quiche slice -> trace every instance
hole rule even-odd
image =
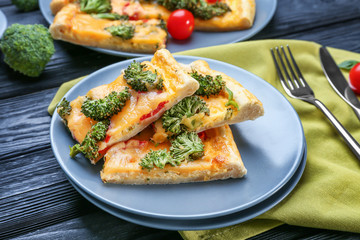
[[[153,74],[155,74],[157,79],[162,79],[162,89],[152,89],[146,92],[135,90],[130,86],[124,76],[124,72],[114,81],[108,84],[102,85],[92,89],[84,96],[80,96],[70,103],[71,109],[68,113],[63,115],[63,119],[75,140],[82,144],[91,128],[97,123],[97,118],[85,116],[83,107],[87,99],[96,100],[103,99],[110,94],[114,92],[123,92],[127,87],[130,94],[129,99],[118,113],[109,118],[110,121],[106,136],[103,140],[97,142],[98,150],[100,156],[95,159],[89,159],[94,164],[104,155],[109,147],[118,142],[127,140],[134,136],[160,117],[165,111],[184,98],[191,95],[197,90],[199,86],[198,82],[188,75],[173,57],[167,49],[157,50],[150,62],[146,61],[140,64],[144,67],[143,72],[148,71]],[[58,112],[62,117],[61,110],[58,106]],[[99,110],[93,110],[94,114],[98,114]]]
[[[203,133],[202,142],[204,145],[204,155],[197,160],[184,162],[181,165],[173,166],[167,163],[163,168],[155,167],[150,170],[140,167],[141,159],[152,150],[154,151],[161,150],[170,149],[170,142],[165,142],[158,145],[153,143],[149,138],[151,135],[151,129],[147,128],[143,133],[136,137],[125,142],[118,143],[110,148],[104,157],[105,161],[101,174],[102,181],[106,183],[135,184],[172,184],[215,180],[231,178],[240,178],[244,176],[247,171],[243,163],[235,142],[229,125],[224,126],[208,130]]]
[[[205,20],[195,16],[195,29],[203,31],[230,31],[241,30],[250,28],[253,24],[255,16],[256,5],[255,0],[219,0],[218,3],[225,3],[231,10],[222,15],[213,17]],[[123,0],[111,0],[112,12],[122,15],[126,15],[130,17],[130,19],[136,20],[143,19],[162,19],[167,20],[172,12],[161,5],[157,4],[156,1],[145,1]],[[54,15],[64,6],[75,1],[73,0],[52,0],[50,7]],[[165,0],[161,2],[169,2]],[[200,0],[205,2],[207,0]]]
[[[201,132],[208,129],[218,127],[227,124],[232,124],[242,122],[248,120],[253,120],[263,115],[264,111],[263,105],[259,99],[246,89],[237,81],[224,73],[210,69],[209,64],[203,60],[198,60],[187,65],[181,64],[184,71],[190,74],[196,72],[197,75],[206,76],[210,76],[216,79],[219,75],[225,83],[226,88],[217,95],[207,96],[200,96],[201,99],[205,101],[207,106],[210,110],[210,114],[197,114],[189,118],[185,117],[181,120],[181,124],[190,131]],[[163,126],[163,118],[159,118],[153,125],[155,132],[152,139],[157,143],[166,141],[172,134],[171,132],[165,130]],[[233,104],[229,104],[229,98],[232,98]]]
[[[156,19],[152,19],[145,22],[140,20],[135,21],[119,20],[114,21],[106,19],[98,19],[89,14],[80,11],[80,6],[74,3],[70,3],[61,8],[61,9],[56,15],[53,22],[50,26],[50,32],[53,38],[57,40],[62,40],[76,44],[94,47],[131,52],[154,53],[158,49],[166,48],[167,32],[162,28],[161,21]],[[120,28],[120,30],[116,30],[116,26]]]

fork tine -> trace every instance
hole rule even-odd
[[[294,58],[290,49],[289,45],[287,45],[287,48],[290,55],[291,61],[292,59],[293,66],[294,66],[297,73],[299,77],[299,79],[303,86],[309,86],[302,75],[302,74]]]
[[[284,88],[285,86],[287,89],[291,89],[290,88],[286,82],[284,77],[282,73],[279,65],[274,54],[274,52],[273,48],[269,49],[271,50],[271,52],[275,65],[275,67],[277,71],[279,78]]]
[[[291,90],[295,89],[294,88],[294,86],[292,82],[289,74],[283,60],[280,52],[278,47],[275,48],[276,51],[281,64],[286,77],[286,78],[288,85],[292,86],[291,87]]]
[[[288,68],[290,71],[293,78],[293,81],[297,88],[300,87],[298,77],[296,75],[293,69],[292,65],[291,65],[286,53],[283,46],[280,46],[280,47],[282,51],[287,64]],[[302,84],[302,86],[304,86],[301,81],[300,84]]]

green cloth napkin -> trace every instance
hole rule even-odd
[[[360,161],[356,159],[335,129],[323,114],[314,106],[300,100],[289,98],[285,93],[279,81],[269,49],[276,46],[289,44],[301,70],[305,78],[313,89],[317,98],[321,100],[356,139],[360,141],[360,123],[352,110],[333,90],[323,74],[319,58],[319,44],[311,42],[292,40],[259,40],[186,51],[177,54],[206,57],[229,63],[238,66],[255,74],[271,84],[284,94],[294,107],[299,115],[303,125],[308,146],[308,155],[306,167],[303,176],[293,191],[279,204],[265,213],[249,221],[236,225],[218,229],[198,231],[181,231],[180,233],[184,239],[194,240],[201,239],[244,239],[258,234],[285,223],[292,225],[355,232],[360,233]],[[351,59],[360,61],[360,54],[342,50],[330,48],[329,50],[337,63]],[[49,108],[49,112],[53,111],[54,107],[68,89],[70,84],[61,87],[57,95],[57,99],[53,101]],[[248,79],[237,79],[244,83]],[[344,72],[347,78],[348,73]]]

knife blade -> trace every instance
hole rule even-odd
[[[324,73],[330,84],[340,97],[352,107],[356,115],[360,119],[360,103],[356,95],[350,87],[348,82],[343,75],[341,71],[332,57],[328,51],[325,47],[321,47],[319,51],[320,51],[320,56],[322,68]]]

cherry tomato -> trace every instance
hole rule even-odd
[[[349,75],[350,81],[350,85],[352,89],[355,93],[360,94],[360,63],[357,63],[350,71]]]
[[[218,2],[218,0],[207,0],[208,3],[212,4]]]
[[[189,11],[184,9],[180,9],[173,12],[172,12],[167,22],[167,26],[169,34],[175,39],[182,40],[187,38],[190,37],[194,29],[194,18],[193,14]]]

